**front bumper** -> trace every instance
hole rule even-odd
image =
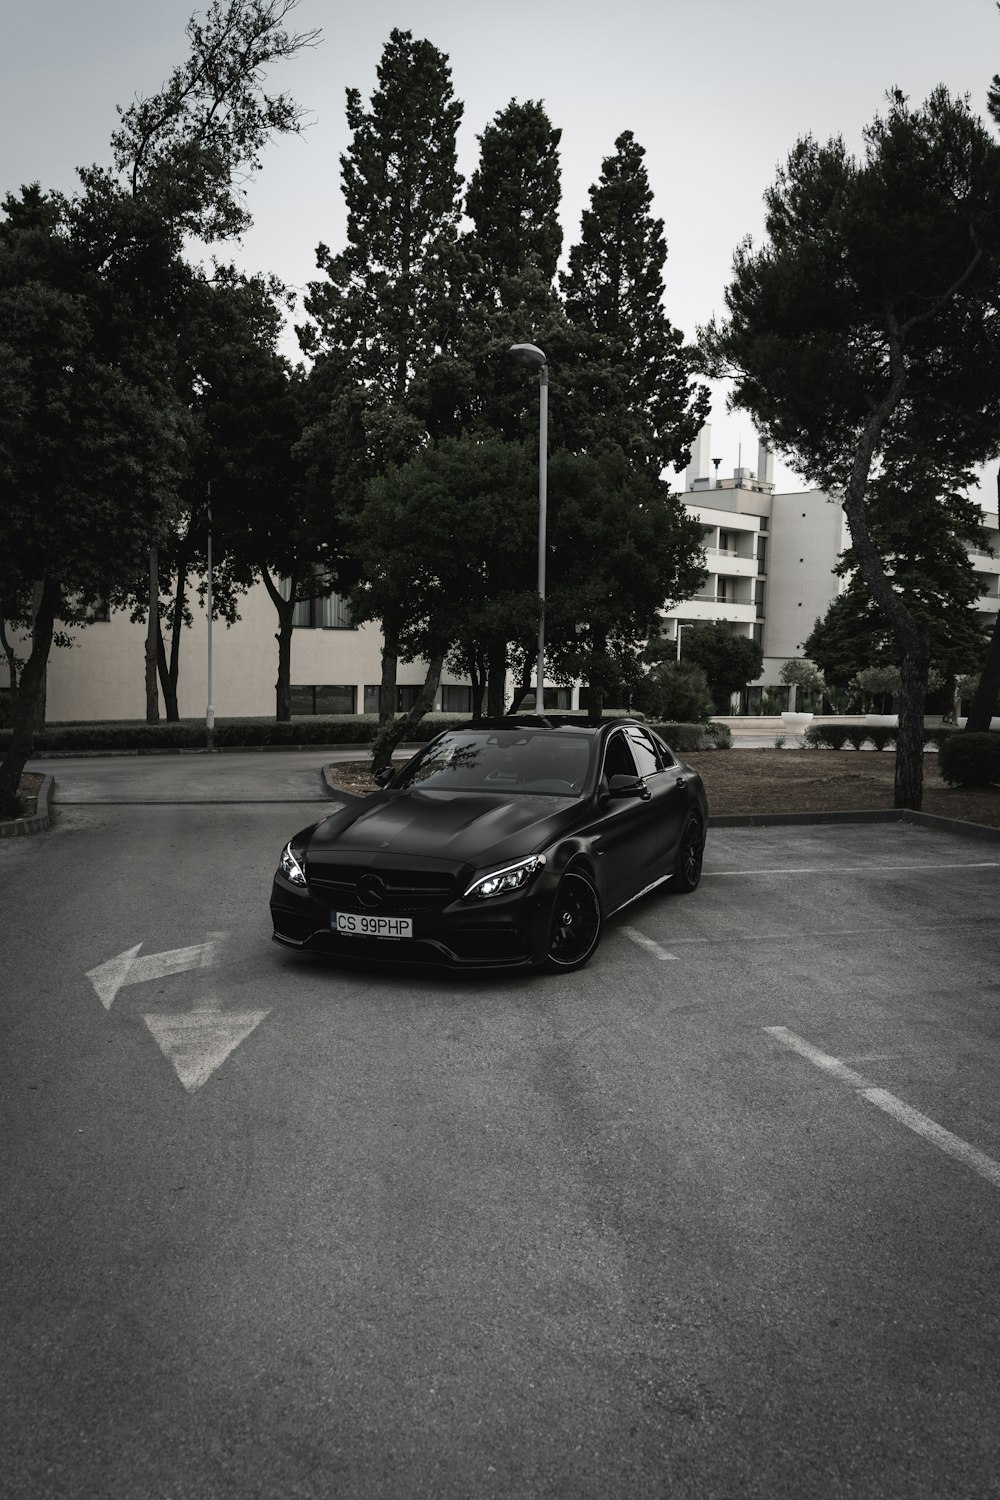
[[[556,884],[542,872],[527,889],[483,900],[457,900],[436,911],[417,912],[412,916],[413,938],[403,939],[379,938],[336,933],[331,926],[336,908],[317,898],[311,889],[294,886],[279,873],[274,876],[270,904],[274,940],[284,946],[393,965],[419,965],[471,969],[494,968],[526,969],[543,963],[547,951]]]

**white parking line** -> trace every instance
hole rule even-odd
[[[882,927],[811,929],[796,928],[786,932],[750,932],[737,930],[716,936],[677,936],[672,939],[674,946],[699,946],[762,943],[799,942],[807,939],[822,938],[893,936],[912,937],[938,931],[953,931],[966,928],[980,928],[987,924],[987,918],[964,922],[901,924]]]
[[[778,1026],[762,1028],[788,1048],[798,1053],[832,1076],[856,1089],[862,1097],[915,1133],[981,1176],[995,1187],[1000,1189],[1000,1163],[963,1140],[885,1090],[870,1086],[865,1079],[837,1059],[825,1053],[786,1028]]]
[[[622,927],[620,930],[634,942],[638,945],[650,952],[660,960],[677,960],[677,955],[666,950],[654,940],[648,937],[637,929],[633,927]]]

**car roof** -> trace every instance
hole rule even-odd
[[[521,715],[510,715],[483,719],[477,723],[470,722],[456,727],[462,730],[532,729],[541,731],[569,728],[587,735],[595,735],[615,727],[625,725],[638,725],[642,722],[634,718],[622,717],[606,718],[596,722],[569,715],[549,714],[538,715],[530,713]]]

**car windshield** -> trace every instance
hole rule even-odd
[[[505,730],[453,731],[431,745],[404,771],[396,786],[438,790],[451,790],[571,796],[580,795],[585,788],[591,756],[591,739],[559,729],[543,730],[518,729]]]

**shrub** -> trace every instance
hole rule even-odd
[[[843,749],[849,738],[852,726],[836,723],[809,725],[804,734],[804,742],[808,748],[823,748],[838,751]]]
[[[707,721],[713,710],[713,703],[703,669],[691,663],[662,662],[655,665],[635,687],[634,701],[646,717],[660,721],[675,722],[694,722]]]
[[[940,744],[938,763],[942,777],[948,784],[970,787],[986,787],[1000,782],[1000,732],[963,732],[947,736]]]
[[[875,750],[881,751],[895,743],[897,732],[895,727],[883,725],[867,725],[866,730],[866,737],[872,744]]]
[[[649,726],[680,754],[693,751],[732,748],[732,733],[728,725],[672,722],[654,722]]]

